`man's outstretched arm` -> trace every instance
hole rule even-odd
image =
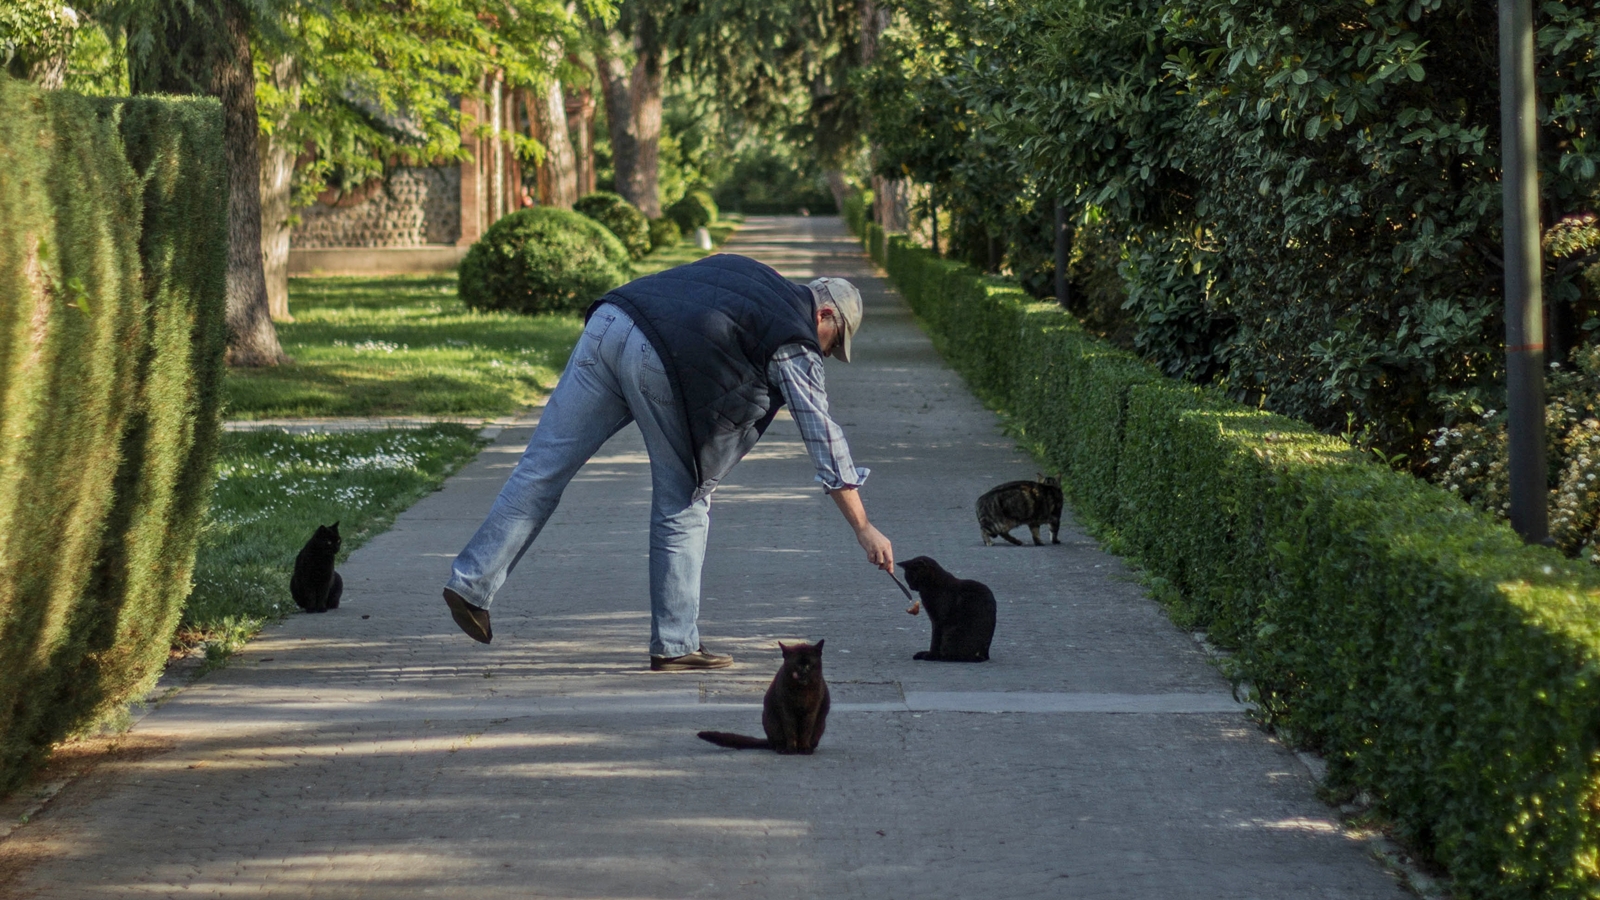
[[[867,554],[868,560],[874,565],[892,574],[894,570],[894,557],[891,541],[869,522],[858,491],[853,488],[842,488],[829,492],[846,520],[855,532],[858,541]]]
[[[870,472],[854,465],[844,434],[829,413],[824,381],[825,375],[821,358],[807,348],[797,344],[780,348],[769,367],[769,378],[779,386],[801,433],[802,439],[817,470],[816,478],[834,499],[872,564],[893,572],[894,558],[890,541],[869,522],[857,490]]]

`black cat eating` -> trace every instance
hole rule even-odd
[[[928,556],[920,556],[901,563],[907,584],[920,595],[920,604],[926,611],[932,626],[930,650],[916,653],[913,658],[918,660],[964,662],[988,661],[990,644],[995,630],[997,603],[991,590],[980,582],[956,578]]]
[[[812,644],[780,645],[783,661],[764,697],[762,718],[766,739],[725,732],[701,731],[697,736],[716,745],[736,749],[770,749],[782,754],[813,754],[823,734],[831,702],[828,687],[823,677],[821,656],[825,639]]]
[[[306,612],[321,613],[338,607],[342,591],[342,578],[335,570],[335,560],[341,544],[337,523],[330,526],[319,526],[297,556],[290,582],[290,590],[295,603]]]

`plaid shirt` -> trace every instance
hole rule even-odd
[[[785,344],[774,354],[767,371],[769,381],[778,386],[799,428],[802,439],[817,470],[816,480],[830,492],[838,489],[859,487],[871,473],[869,469],[855,467],[843,431],[828,413],[823,360],[818,354],[801,344]]]

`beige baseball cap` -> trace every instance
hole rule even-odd
[[[808,285],[819,308],[825,304],[832,305],[839,313],[841,318],[840,343],[833,354],[846,364],[852,361],[851,344],[853,335],[860,326],[863,314],[863,308],[860,294],[857,288],[847,280],[835,277],[823,277],[814,280]]]

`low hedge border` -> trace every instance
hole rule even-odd
[[[1306,424],[1239,405],[1214,392],[1164,378],[1138,358],[1097,341],[1057,306],[1033,302],[1017,286],[943,259],[863,221],[860,235],[954,366],[1061,475],[1078,514],[1136,559],[1180,625],[1206,627],[1216,642],[1236,650],[1237,676],[1255,683],[1263,715],[1295,739],[1324,753],[1332,786],[1372,792],[1401,837],[1445,867],[1463,898],[1590,897],[1600,888],[1600,576],[1551,550],[1524,546],[1508,528],[1433,486],[1379,465]]]

